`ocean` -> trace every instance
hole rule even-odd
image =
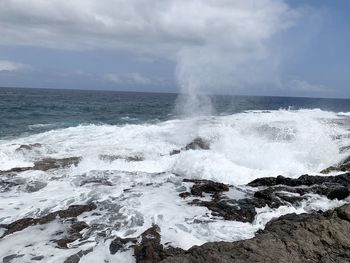
[[[43,132],[56,129],[91,124],[101,125],[105,124],[114,125],[154,123],[178,118],[174,112],[177,94],[157,93],[125,92],[107,91],[65,90],[40,89],[0,88],[0,139]],[[326,99],[278,97],[232,96],[213,96],[212,99],[216,115],[227,115],[252,110],[307,109],[319,109],[324,111],[341,112],[350,112],[350,100],[344,99]]]
[[[65,232],[65,222],[52,222],[46,225],[34,226],[6,237],[6,242],[0,242],[0,256],[21,255],[22,262],[27,262],[33,255],[45,257],[45,262],[63,262],[65,258],[82,250],[93,248],[80,262],[109,261],[134,262],[131,250],[121,251],[112,255],[107,248],[114,237],[137,237],[154,223],[161,228],[162,243],[184,249],[210,241],[230,241],[250,238],[271,219],[290,212],[299,213],[329,209],[348,201],[329,200],[322,195],[311,195],[297,206],[265,207],[257,209],[257,215],[253,223],[223,220],[211,214],[207,208],[190,205],[188,201],[178,196],[180,192],[188,191],[190,186],[182,179],[205,179],[228,184],[233,187],[227,194],[228,198],[244,198],[252,190],[244,185],[256,178],[281,175],[295,177],[305,174],[320,174],[321,170],[337,163],[350,155],[350,99],[334,99],[238,96],[212,96],[214,111],[212,115],[191,117],[177,114],[175,110],[177,94],[101,91],[0,88],[0,170],[5,171],[20,167],[32,167],[38,161],[48,158],[57,159],[79,157],[79,164],[47,170],[29,170],[19,173],[4,173],[0,180],[0,226],[25,217],[38,217],[74,204],[83,204],[94,202],[97,206],[97,211],[84,214],[77,218],[91,226],[84,234],[84,238],[72,243],[68,249],[57,248],[51,241],[56,234]],[[209,144],[209,149],[185,149],[197,137]]]

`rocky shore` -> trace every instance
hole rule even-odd
[[[124,238],[116,237],[109,245],[110,254],[133,249],[136,262],[247,262],[292,262],[315,262],[350,262],[350,205],[344,205],[339,208],[324,212],[318,211],[308,214],[289,214],[269,222],[264,230],[259,231],[253,239],[234,242],[215,242],[207,243],[201,246],[195,246],[186,251],[179,248],[169,247],[161,245],[161,229],[155,224],[138,237],[132,238]],[[304,175],[296,179],[279,176],[275,178],[261,178],[253,181],[248,184],[252,188],[252,192],[245,198],[237,200],[227,198],[224,193],[230,190],[231,186],[207,180],[183,180],[184,184],[192,184],[189,192],[183,192],[178,195],[182,198],[191,200],[188,205],[207,207],[214,215],[225,220],[233,220],[245,222],[252,222],[256,214],[256,208],[267,206],[275,208],[285,205],[294,205],[307,198],[308,194],[315,194],[324,195],[331,199],[343,200],[349,196],[350,172],[334,176],[316,176]],[[95,210],[97,206],[93,203],[84,205],[73,205],[64,210],[56,211],[38,218],[23,218],[6,225],[0,225],[3,233],[0,239],[4,240],[9,235],[35,225],[43,225],[55,220],[64,220],[69,228],[63,236],[54,241],[56,246],[65,249],[69,248],[69,244],[84,237],[80,232],[91,227],[84,222],[76,218],[83,213]],[[65,263],[74,262],[79,262],[82,257],[93,250],[83,251],[66,258]],[[9,255],[3,258],[3,262],[9,262],[22,255]],[[208,194],[212,200],[204,201],[189,197],[200,197]]]
[[[131,250],[135,260],[140,263],[167,262],[270,262],[350,262],[350,206],[349,202],[350,188],[350,158],[346,158],[343,162],[323,170],[323,174],[338,172],[338,174],[318,176],[304,175],[297,178],[290,178],[282,176],[260,178],[252,181],[245,186],[243,191],[239,187],[209,180],[187,179],[179,178],[175,197],[187,206],[207,208],[209,215],[205,223],[219,221],[236,221],[251,224],[257,219],[257,210],[266,208],[273,209],[284,207],[299,207],[314,196],[321,196],[330,202],[337,201],[341,206],[332,210],[324,211],[313,210],[309,213],[284,215],[269,222],[264,229],[257,232],[254,238],[233,242],[210,242],[184,250],[162,242],[162,228],[155,224],[139,235],[118,236],[111,231],[107,232],[105,226],[98,224],[92,224],[85,220],[88,216],[100,215],[107,206],[98,200],[86,204],[74,203],[60,210],[48,211],[32,217],[25,217],[6,224],[0,224],[0,242],[5,242],[10,237],[31,227],[47,225],[56,221],[64,227],[64,231],[57,231],[48,242],[61,251],[75,248],[74,252],[64,259],[64,263],[76,263],[93,251],[94,247],[87,248],[79,244],[86,244],[93,235],[97,236],[111,256]],[[6,192],[18,189],[27,193],[38,192],[47,185],[41,181],[26,182],[25,173],[29,171],[49,172],[77,166],[82,159],[78,156],[58,159],[46,158],[35,161],[32,167],[15,168],[0,172],[0,192]],[[78,187],[96,186],[111,187],[115,185],[113,178],[83,177],[75,182]],[[178,154],[182,151],[201,149],[205,150],[209,149],[209,144],[199,138],[182,148],[173,150],[169,155]],[[102,155],[100,159],[124,159],[128,162],[137,162],[143,160],[141,156],[112,156]],[[2,258],[2,263],[19,262],[25,254],[9,254]],[[40,144],[19,146],[18,151],[28,151],[41,147]],[[45,256],[36,253],[30,260],[35,261],[45,261]],[[202,224],[200,220],[195,219],[192,224]],[[24,174],[22,181],[16,176]],[[159,187],[151,183],[149,187]],[[125,193],[132,189],[124,189]],[[118,206],[112,202],[110,206]]]
[[[180,262],[187,263],[196,262],[200,263],[209,262],[279,262],[284,263],[294,262],[298,263],[313,262],[349,262],[350,258],[350,205],[345,205],[336,209],[324,212],[317,212],[310,214],[289,214],[276,219],[269,223],[263,231],[258,232],[256,236],[252,239],[234,242],[215,242],[207,243],[201,246],[195,246],[186,251],[174,248],[164,248],[160,243],[160,235],[158,226],[154,226],[142,234],[141,241],[134,246],[136,262],[150,263],[152,262],[175,263]],[[111,250],[129,243],[136,243],[136,241],[128,240],[119,241],[118,244],[111,243]]]
[[[212,242],[199,246],[195,246],[186,251],[178,248],[161,246],[161,231],[157,225],[152,226],[139,237],[134,239],[126,239],[116,238],[111,244],[110,249],[111,253],[116,253],[117,251],[134,247],[136,261],[141,263],[162,262],[172,263],[183,262],[272,262],[350,262],[350,205],[346,204],[336,209],[324,212],[318,211],[308,214],[289,214],[273,220],[267,224],[265,229],[258,232],[253,239],[234,242]],[[302,200],[310,193],[315,193],[325,195],[330,199],[343,199],[349,196],[350,173],[333,176],[314,176],[304,175],[296,179],[287,178],[280,176],[276,178],[262,178],[253,181],[247,185],[264,188],[255,192],[252,197],[237,201],[224,198],[221,193],[229,190],[228,185],[204,180],[183,180],[194,183],[190,192],[180,193],[181,197],[186,198],[192,195],[201,196],[204,192],[212,195],[212,201],[194,201],[190,204],[206,207],[227,220],[252,221],[256,213],[254,209],[264,206],[277,207],[282,205],[293,204]]]

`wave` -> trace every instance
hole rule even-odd
[[[300,213],[326,209],[338,206],[346,201],[331,201],[322,196],[312,195],[298,206],[283,206],[276,209],[265,207],[257,210],[257,216],[252,224],[218,219],[212,216],[205,207],[191,206],[178,193],[190,190],[182,183],[183,178],[198,179],[207,179],[236,185],[235,192],[225,193],[232,198],[241,198],[249,189],[243,185],[257,177],[282,175],[293,177],[306,173],[314,174],[341,160],[350,153],[339,150],[350,145],[349,117],[338,113],[319,110],[280,110],[272,111],[251,111],[225,116],[212,116],[184,119],[176,119],[155,123],[115,125],[83,125],[50,131],[0,142],[0,171],[18,167],[33,166],[35,161],[45,158],[83,157],[76,167],[47,171],[29,171],[12,179],[17,186],[8,191],[0,193],[0,225],[25,217],[37,217],[66,207],[72,204],[97,203],[99,208],[98,215],[84,216],[84,222],[101,227],[108,237],[118,236],[122,237],[137,236],[154,223],[160,225],[163,244],[169,244],[187,249],[193,245],[199,245],[209,241],[229,241],[250,238],[271,219],[287,213]],[[0,255],[19,254],[30,255],[37,251],[43,254],[53,255],[51,262],[62,262],[69,254],[80,252],[81,246],[74,246],[68,251],[63,251],[54,247],[48,240],[62,227],[57,222],[44,227],[33,227],[7,237],[3,243]],[[102,242],[98,234],[90,236],[85,248],[93,245],[94,251],[86,256],[82,262],[105,260],[127,262],[134,260],[128,251],[111,256],[107,248],[112,238]],[[184,149],[197,137],[209,143],[209,149]],[[35,192],[28,192],[22,183],[33,185],[37,182],[45,182],[46,186]],[[84,184],[80,182],[96,182],[98,178],[108,185]],[[179,154],[169,154],[177,149]],[[20,149],[20,145],[32,145]]]
[[[258,177],[282,174],[288,176],[297,176],[303,173],[314,173],[341,160],[346,153],[340,154],[339,149],[343,146],[348,145],[348,138],[334,139],[349,133],[346,127],[338,125],[334,122],[342,118],[336,113],[317,110],[308,110],[249,111],[227,116],[194,118],[182,120],[178,119],[152,124],[132,124],[119,126],[107,125],[87,125],[54,130],[13,140],[3,142],[0,146],[0,153],[5,157],[0,164],[2,170],[22,165],[33,160],[39,156],[63,157],[82,156],[83,160],[79,167],[83,173],[93,169],[149,172],[171,172],[191,178],[199,178],[215,180],[233,184],[244,184]],[[168,155],[172,150],[179,149],[198,136],[210,142],[210,150],[202,151],[186,151],[174,156]],[[99,159],[99,155],[138,156],[144,157],[142,162],[128,162],[120,158],[111,162]],[[16,153],[17,145],[39,143],[43,145],[36,153],[29,152],[25,155]]]

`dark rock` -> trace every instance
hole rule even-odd
[[[194,140],[185,146],[185,150],[198,150],[203,149],[201,150],[206,150],[210,149],[210,144],[208,142],[201,138],[195,138]]]
[[[110,186],[114,185],[109,180],[102,178],[90,178],[92,179],[87,179],[81,182],[80,186],[83,186],[87,184],[98,184],[103,185]]]
[[[89,228],[89,226],[87,223],[79,221],[80,222],[75,222],[71,224],[67,235],[63,238],[55,241],[59,248],[68,248],[68,244],[73,242],[83,237],[82,236],[80,233],[83,230],[87,228]]]
[[[42,147],[42,144],[38,143],[33,143],[35,144],[21,145],[14,151],[18,152],[25,151],[30,151],[36,148],[38,148]]]
[[[180,153],[182,151],[180,150],[173,150],[168,154],[171,155],[175,155]]]
[[[257,213],[255,207],[261,207],[265,206],[266,202],[257,202],[256,199],[250,199],[246,199],[234,200],[218,199],[214,199],[211,201],[200,201],[200,200],[192,202],[191,204],[207,207],[211,211],[214,216],[219,216],[227,220],[239,221],[244,222],[253,222]]]
[[[342,219],[342,220],[346,220],[350,222],[350,205],[345,205],[341,207],[340,207],[336,210],[337,212],[338,217]]]
[[[19,183],[11,180],[4,180],[0,179],[0,192],[3,192],[10,191],[12,188],[20,185]]]
[[[183,192],[178,195],[182,198],[186,198],[192,195],[190,194],[192,193],[187,192]]]
[[[10,255],[3,257],[2,262],[5,263],[11,263],[14,259],[23,257],[24,256],[23,254],[19,255],[15,254],[11,254],[13,255]]]
[[[349,146],[345,146],[340,148],[340,153],[344,153],[345,152],[350,151],[350,144]]]
[[[134,253],[137,263],[154,263],[159,262],[165,258],[183,253],[183,249],[170,247],[164,248],[160,243],[160,230],[157,225],[153,225],[153,226],[142,233],[138,240],[141,240],[134,247]]]
[[[70,227],[71,230],[69,231],[75,233],[82,231],[84,229],[89,228],[89,226],[86,222],[80,221],[73,223]]]
[[[222,183],[219,183],[208,180],[191,180],[185,179],[182,181],[186,182],[190,182],[194,183],[194,184],[191,189],[191,194],[195,196],[203,196],[203,192],[206,193],[212,194],[216,194],[224,192],[229,191],[229,186]]]
[[[175,155],[181,153],[181,151],[194,150],[208,150],[210,149],[210,145],[209,142],[201,138],[195,138],[195,139],[184,147],[180,149],[175,149],[170,152],[169,155]]]
[[[77,166],[80,161],[81,161],[81,157],[71,157],[67,158],[57,159],[51,158],[47,158],[34,162],[34,166],[32,167],[18,167],[10,169],[11,170],[0,171],[0,175],[9,174],[16,174],[21,172],[33,170],[37,170],[46,171],[52,169],[66,168],[72,166],[72,165]]]
[[[317,176],[303,175],[298,178],[288,178],[283,176],[279,176],[274,179],[271,177],[264,178],[260,178],[248,183],[248,186],[256,187],[263,186],[269,186],[282,185],[294,187],[299,186],[310,186],[318,184],[320,185],[325,183],[332,184],[338,184],[344,186],[350,185],[350,173],[346,173],[341,175],[333,176]]]
[[[331,166],[321,171],[320,173],[327,174],[331,172],[343,172],[350,171],[350,156],[349,156],[336,165],[335,166]]]
[[[288,203],[293,204],[297,204],[301,202],[306,199],[305,197],[301,196],[297,196],[285,193],[276,193],[276,196],[282,200]]]
[[[248,183],[248,186],[254,187],[265,186],[273,186],[277,184],[276,181],[276,177],[262,177],[264,178],[259,178],[252,181],[253,182]]]
[[[266,190],[258,191],[254,193],[254,197],[259,199],[263,199],[267,201],[272,201],[273,197],[272,196],[272,192],[268,190]]]
[[[12,223],[6,225],[2,225],[0,226],[7,229],[2,236],[3,237],[9,234],[20,231],[24,229],[37,223],[37,220],[32,218],[22,218],[24,219],[20,219]]]
[[[159,235],[160,230],[158,226],[157,225],[153,225],[153,226],[145,231],[141,236],[141,241],[140,243],[135,245],[134,249],[135,259],[136,257],[136,262],[144,263],[153,262],[157,262],[161,261],[162,257],[161,256],[161,251],[163,250],[163,246],[160,243],[160,233]]]
[[[62,263],[78,263],[80,261],[80,257],[76,254],[75,254],[73,255],[72,255],[65,259],[66,260]]]
[[[45,258],[43,257],[45,256],[34,256],[36,257],[32,257],[31,260],[36,261],[40,261]]]
[[[76,217],[85,212],[91,211],[97,208],[95,204],[93,203],[91,203],[87,205],[72,205],[67,208],[69,209],[61,210],[60,210],[56,212],[59,216],[61,218]]]
[[[9,170],[0,171],[0,175],[8,175],[15,174],[26,171],[31,170],[34,168],[32,167],[15,167],[17,168],[13,168]]]
[[[99,155],[99,158],[102,160],[112,162],[119,159],[123,159],[129,162],[145,161],[143,160],[145,160],[143,156],[139,155],[129,156],[111,155],[106,155],[102,154],[104,155]]]
[[[57,240],[55,240],[56,244],[57,244],[58,248],[68,248],[68,244],[73,242],[80,238],[82,236],[75,236],[72,235],[68,236],[64,238]]]
[[[250,262],[270,262],[291,263],[318,262],[322,263],[339,262],[350,262],[350,205],[346,205],[337,209],[325,213],[305,214],[298,215],[294,214],[283,216],[269,223],[263,231],[258,232],[256,236],[252,239],[234,242],[215,242],[207,243],[201,246],[195,246],[190,249],[179,254],[168,257],[160,262],[169,263],[181,262],[184,263],[197,262],[201,263],[208,262],[233,262],[237,263]]]
[[[37,170],[46,171],[52,169],[66,168],[72,166],[72,165],[77,166],[81,159],[80,157],[70,157],[68,158],[57,159],[51,158],[46,158],[39,161],[36,161],[34,164],[33,170]]]
[[[131,243],[131,245],[136,243],[137,241],[137,239],[135,238],[124,238],[116,237],[111,243],[109,247],[110,253],[113,255],[117,253],[118,251],[122,251],[122,252],[127,250],[131,247],[127,245]]]
[[[75,254],[70,256],[68,258],[67,257],[63,263],[76,263],[80,262],[80,259],[84,256],[92,252],[93,250],[92,248],[84,251],[82,250]]]
[[[350,193],[348,187],[340,187],[333,190],[328,193],[327,198],[331,199],[331,200],[335,199],[342,200],[348,197]]]
[[[76,217],[85,212],[91,211],[95,209],[96,209],[96,205],[92,203],[91,204],[85,205],[74,205],[70,206],[65,210],[61,210],[51,213],[39,218],[26,218],[20,219],[12,223],[6,225],[2,225],[0,226],[6,229],[7,229],[4,233],[0,238],[2,238],[12,233],[20,231],[30,226],[36,225],[39,224],[45,224],[50,222],[56,219],[57,217],[62,218],[69,218]]]
[[[350,180],[350,173],[336,176],[315,176],[303,175],[296,179],[279,176],[276,178],[261,178],[253,181],[248,185],[256,187],[260,187],[260,189],[252,193],[247,194],[246,198],[238,199],[231,199],[221,193],[229,190],[229,186],[227,185],[206,180],[183,180],[183,182],[190,182],[194,183],[191,189],[192,196],[203,196],[203,193],[207,193],[212,194],[210,201],[197,199],[193,200],[190,204],[205,207],[212,211],[212,215],[221,217],[226,220],[232,220],[252,223],[255,219],[256,215],[256,208],[261,208],[265,206],[272,208],[277,208],[284,205],[295,205],[306,199],[308,194],[312,193],[326,196],[331,199],[337,198],[340,200],[348,197],[350,193],[348,189],[348,185]],[[188,192],[180,193],[180,197],[185,198],[190,196]]]

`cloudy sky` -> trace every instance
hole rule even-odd
[[[350,98],[350,31],[349,0],[330,1],[316,0],[303,1],[297,0],[124,0],[0,0],[0,86],[9,87],[64,88],[165,92],[194,92],[263,95],[328,97]]]

